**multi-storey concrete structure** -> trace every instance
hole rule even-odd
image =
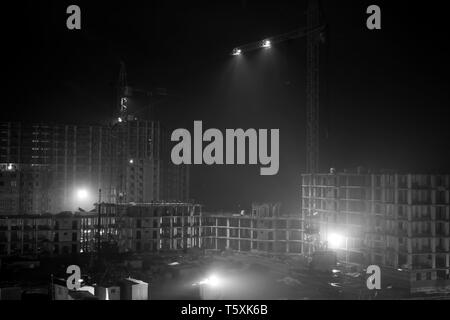
[[[342,261],[364,265],[375,264],[394,270],[401,269],[409,273],[411,284],[411,291],[431,291],[440,288],[450,289],[450,218],[450,175],[387,174],[371,174],[360,171],[353,173],[338,173],[307,175],[302,176],[303,215],[306,225],[304,249],[305,254],[326,247],[336,249]]]
[[[116,238],[119,245],[119,250],[127,252],[151,252],[173,250],[183,250],[196,247],[201,248],[201,219],[202,211],[200,205],[184,203],[175,203],[153,202],[155,203],[141,204],[102,205],[103,216],[119,230]],[[108,229],[104,231],[108,234]]]
[[[0,214],[8,214],[21,212],[34,213],[38,213],[42,211],[48,211],[43,208],[49,208],[49,196],[47,191],[49,186],[49,171],[44,168],[33,167],[29,165],[7,164],[0,164]]]
[[[112,126],[90,126],[6,123],[0,123],[0,214],[39,214],[47,212],[73,211],[81,207],[87,211],[98,198],[98,190],[102,189],[103,199],[111,203],[148,202],[159,200],[169,200],[186,201],[189,196],[189,174],[186,166],[175,167],[170,161],[167,134],[157,121],[120,121]],[[76,195],[82,189],[89,198],[82,202]]]
[[[228,249],[244,252],[255,252],[287,254],[299,254],[301,250],[302,226],[300,216],[285,216],[279,214],[279,205],[254,205],[251,213],[247,215],[222,213],[202,215],[201,205],[183,203],[154,203],[145,204],[101,204],[101,224],[100,233],[103,245],[111,242],[117,245],[120,252],[152,252],[178,250],[197,248],[216,250]],[[98,212],[67,212],[55,215],[47,214],[42,215],[0,216],[0,256],[17,255],[27,255],[31,256],[86,253],[96,251],[98,242]]]
[[[294,215],[288,216],[280,214],[280,209],[279,205],[262,204],[264,205],[253,205],[252,212],[248,215],[244,214],[222,213],[209,214],[205,213],[203,220],[203,243],[205,249],[218,250],[231,250],[243,252],[259,252],[279,254],[297,254],[301,253],[302,229],[302,223],[300,215]]]
[[[107,166],[111,166],[109,149],[110,139],[108,128],[97,126],[77,126],[40,124],[0,123],[0,162],[2,166],[2,178],[6,176],[9,181],[4,181],[4,184],[15,184],[17,188],[15,203],[16,211],[8,211],[8,207],[0,208],[2,214],[38,214],[48,212],[58,212],[77,208],[73,202],[75,193],[77,188],[90,188],[94,190],[100,188],[106,188],[110,185],[107,173],[111,171]],[[12,194],[5,190],[2,194],[2,198],[8,198]]]
[[[149,204],[107,204],[101,204],[101,223],[100,234],[103,247],[107,243],[113,243],[117,245],[120,252],[153,252],[171,250],[182,250],[201,246],[201,206],[183,203],[153,203]],[[46,214],[40,215],[0,216],[0,256],[9,256],[13,255],[26,256],[69,254],[76,254],[96,251],[98,242],[98,212],[65,212],[57,215]]]
[[[81,233],[80,226],[80,221],[81,217],[70,213],[62,213],[58,215],[38,215],[22,216],[24,215],[10,217],[0,216],[0,256],[9,256],[14,255],[25,256],[52,255],[76,253],[80,253],[80,237]]]

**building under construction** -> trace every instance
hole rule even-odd
[[[256,252],[270,254],[301,254],[303,231],[303,224],[299,215],[282,215],[280,212],[280,204],[253,204],[251,214],[227,213],[204,213],[202,232],[203,237],[203,245],[205,249],[220,251],[229,250],[240,252]]]
[[[97,252],[99,232],[102,245],[105,249],[108,244],[112,244],[121,253],[156,253],[161,251],[184,250],[201,246],[201,206],[184,203],[153,203],[133,205],[129,204],[102,205],[102,212],[100,228],[98,228],[98,214],[91,212],[64,212],[57,214],[31,215],[19,215],[11,217],[0,216],[0,257],[19,256],[42,257],[49,256],[70,255]]]
[[[134,120],[117,123],[112,126],[91,126],[39,124],[27,124],[7,122],[0,124],[0,214],[14,215],[19,214],[38,214],[49,212],[74,211],[80,208],[89,212],[93,203],[98,202],[100,188],[102,192],[101,201],[112,203],[143,203],[162,200],[186,201],[189,197],[189,172],[186,166],[175,166],[171,163],[167,132],[157,121],[144,121]]]
[[[340,260],[346,263],[365,266],[374,264],[389,270],[400,270],[410,281],[411,291],[427,291],[450,290],[450,175],[432,175],[381,173],[369,173],[360,169],[354,172],[337,173],[333,170],[328,174],[306,174],[302,176],[302,214],[305,221],[305,238],[303,252],[309,254],[315,251],[331,249],[337,251]]]

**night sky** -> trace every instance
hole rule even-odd
[[[305,26],[306,1],[58,1],[30,1],[2,6],[3,67],[7,90],[2,109],[2,121],[34,121],[95,124],[107,122],[113,115],[115,86],[118,78],[120,59],[126,63],[129,85],[148,90],[158,87],[166,88],[170,96],[154,102],[162,121],[171,129],[183,127],[193,131],[193,120],[202,120],[205,128],[280,128],[280,170],[277,176],[265,177],[259,176],[259,166],[201,166],[193,168],[191,192],[194,199],[214,209],[237,209],[239,205],[244,208],[254,201],[282,201],[287,209],[293,211],[300,207],[300,175],[305,169],[305,118],[306,40],[296,40],[281,44],[268,51],[260,51],[235,59],[229,54],[234,47]],[[377,169],[385,168],[405,172],[450,172],[449,73],[448,18],[443,1],[425,2],[420,5],[410,1],[321,1],[330,32],[327,43],[323,48],[321,76],[323,82],[321,120],[322,137],[321,166],[324,171],[331,167],[340,169],[361,166]],[[80,5],[82,12],[82,31],[69,31],[66,27],[66,7],[71,4]],[[380,5],[382,12],[382,30],[371,31],[366,28],[366,8],[372,4]]]

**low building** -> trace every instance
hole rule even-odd
[[[100,300],[120,300],[120,287],[118,286],[110,286],[106,287],[96,286],[95,289],[95,294],[98,298]]]
[[[23,299],[22,298],[22,293],[23,291],[21,287],[16,287],[18,286],[13,287],[5,286],[0,286],[0,301],[11,300],[15,301]]]
[[[138,280],[130,278],[122,280],[121,285],[120,296],[120,300],[149,300],[149,288],[148,283]]]

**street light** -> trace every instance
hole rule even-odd
[[[271,48],[271,41],[269,40],[264,40],[262,43],[262,47],[265,48]]]
[[[234,50],[233,48],[232,55],[237,56],[241,55],[242,51],[241,49],[237,48],[235,48]]]

